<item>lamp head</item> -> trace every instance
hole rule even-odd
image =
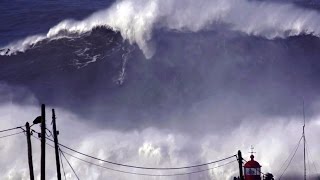
[[[41,116],[38,116],[33,122],[33,124],[37,124],[41,123],[42,119]]]

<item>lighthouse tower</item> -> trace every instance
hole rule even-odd
[[[250,156],[251,160],[247,162],[246,163],[244,166],[244,170],[245,180],[261,180],[261,166],[258,162],[254,160],[254,156],[253,154],[254,152],[252,151]]]

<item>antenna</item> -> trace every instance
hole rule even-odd
[[[257,152],[254,152],[254,148],[252,144],[250,148],[252,150],[248,153],[252,153],[250,154],[252,155]]]
[[[305,129],[305,107],[304,98],[303,101],[303,122],[304,120],[303,129],[303,133],[304,149],[304,180],[306,180],[306,172],[307,174],[306,170],[307,172],[306,167],[306,144]]]

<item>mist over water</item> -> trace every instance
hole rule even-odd
[[[102,159],[134,165],[165,167],[174,167],[207,162],[228,156],[234,154],[238,149],[242,149],[244,153],[244,158],[248,160],[250,154],[244,152],[249,151],[250,144],[255,144],[256,156],[263,168],[264,172],[278,170],[287,157],[291,153],[300,137],[301,124],[295,118],[287,119],[262,119],[266,122],[263,125],[250,119],[245,120],[242,125],[233,129],[233,131],[223,136],[219,133],[212,132],[206,135],[197,137],[191,136],[185,133],[168,131],[163,129],[153,128],[123,132],[115,130],[100,130],[95,127],[91,126],[85,121],[81,120],[78,116],[60,109],[56,109],[58,113],[58,127],[60,131],[60,143],[65,144],[80,151]],[[7,156],[2,158],[1,165],[1,177],[4,179],[28,179],[27,158],[25,154],[26,148],[26,143],[24,140],[25,135],[21,135],[2,140],[1,149]],[[150,177],[123,174],[92,166],[66,155],[79,176],[88,179],[103,179],[107,178],[122,179],[150,179]],[[1,127],[8,127],[20,125],[29,119],[31,119],[39,113],[39,108],[35,106],[23,106],[13,104],[9,105],[1,105],[1,119],[6,120],[1,122]],[[238,175],[237,163],[233,163],[222,168],[214,169],[210,171],[192,175],[173,177],[163,177],[158,179],[230,179],[234,176]],[[311,133],[307,133],[308,141],[309,145],[316,144],[319,135],[318,131],[320,124],[319,118],[314,118],[306,125]],[[55,177],[54,151],[51,147],[47,146],[47,178],[51,179]],[[32,140],[34,156],[34,165],[36,177],[40,175],[39,169],[40,155],[40,142],[33,138]],[[292,174],[302,173],[302,149],[300,148],[292,166],[287,172]],[[128,168],[122,168],[86,158],[83,159],[107,167],[126,171]],[[318,162],[316,146],[310,149],[308,156],[314,160]],[[136,173],[166,174],[161,171],[135,170]],[[68,178],[74,179],[75,177],[70,169],[66,167],[66,173]],[[21,114],[20,119],[15,118],[14,114]],[[220,164],[216,164],[203,168],[212,168]],[[316,171],[311,168],[309,173],[312,175]],[[82,157],[64,149],[62,149],[78,157]],[[273,172],[279,178],[280,172]],[[40,132],[40,128],[36,126],[34,129]],[[11,156],[16,157],[13,162]],[[181,173],[186,171],[173,171]]]
[[[68,15],[68,19],[60,21],[61,17],[54,17],[55,23],[46,30],[29,31],[27,36],[16,41],[12,40],[0,51],[0,123],[1,129],[22,125],[27,121],[31,122],[40,112],[40,103],[47,103],[47,124],[50,128],[50,108],[54,107],[57,113],[60,142],[83,152],[100,158],[131,165],[166,167],[190,165],[216,160],[236,153],[239,149],[243,151],[245,159],[249,160],[249,147],[255,145],[256,159],[262,166],[263,172],[272,172],[277,178],[281,175],[280,166],[292,152],[302,134],[302,99],[305,103],[310,162],[319,163],[318,153],[319,119],[319,74],[320,70],[319,13],[317,9],[286,2],[273,1],[215,0],[211,1],[203,0],[198,2],[187,0],[183,2],[171,0],[124,0],[114,2],[108,8],[82,5],[76,7],[71,3],[63,12]],[[21,135],[5,139],[0,144],[0,151],[7,156],[1,156],[0,171],[1,179],[28,179],[25,137]],[[88,165],[68,157],[80,177],[87,179],[149,179],[151,178],[118,173]],[[238,174],[236,163],[203,173],[185,176],[158,178],[153,179],[230,179]],[[286,175],[291,179],[299,177],[302,173],[302,149],[300,148]],[[47,178],[55,179],[54,152],[48,147]],[[35,174],[39,177],[39,143],[33,139]],[[17,31],[0,29],[0,38],[6,34],[16,37],[23,29]],[[75,179],[71,170],[67,168],[67,176],[71,179]],[[316,168],[309,168],[309,174],[316,175]],[[76,17],[70,16],[69,7],[71,12],[80,12]],[[109,167],[116,168],[100,162],[96,162]],[[148,173],[137,169],[137,173]],[[57,12],[52,8],[47,12]],[[14,29],[14,25],[6,27]],[[17,157],[12,161],[11,156]],[[0,43],[7,42],[9,38]]]

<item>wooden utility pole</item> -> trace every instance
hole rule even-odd
[[[54,139],[55,151],[56,161],[57,175],[57,179],[60,180],[61,180],[60,162],[59,154],[58,137],[57,138],[58,133],[56,129],[56,122],[55,111],[56,110],[52,109],[52,117],[53,131]]]
[[[46,105],[42,104],[41,109],[41,180],[45,180],[45,154],[46,138],[46,129],[45,112],[45,106]]]
[[[242,156],[242,154],[240,150],[238,152],[238,156],[239,170],[240,180],[244,180],[243,172],[242,163],[242,159],[243,161]]]
[[[27,139],[28,155],[29,170],[30,176],[30,180],[34,180],[33,162],[32,157],[32,153],[31,138],[30,126],[28,122],[26,124],[26,133]]]

